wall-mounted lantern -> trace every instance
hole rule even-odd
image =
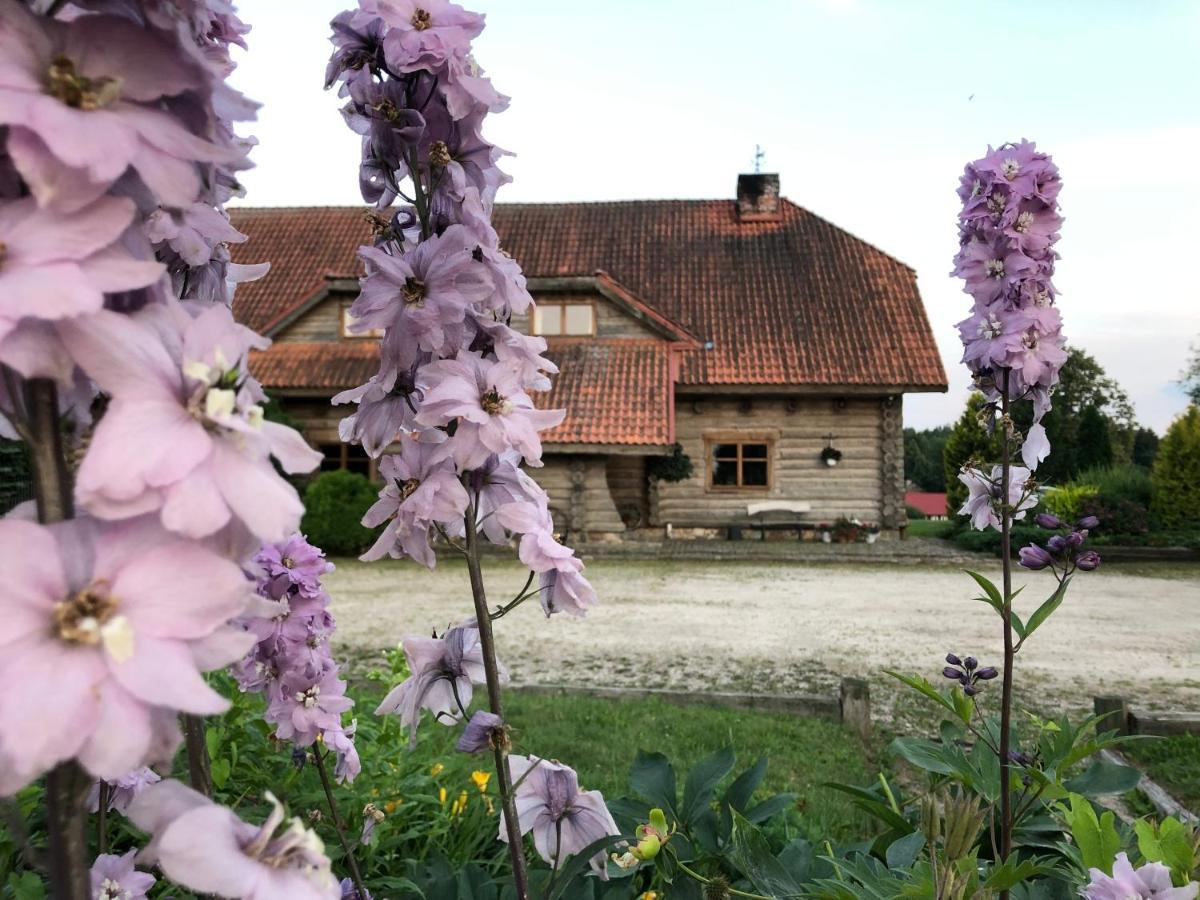
[[[827,434],[825,438],[827,442],[827,446],[820,452],[820,457],[826,466],[831,467],[837,466],[842,458],[842,452],[834,447],[832,443],[835,438],[834,434]]]

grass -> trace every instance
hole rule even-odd
[[[1200,735],[1187,734],[1158,739],[1137,740],[1126,745],[1121,749],[1134,762],[1185,806],[1192,811],[1200,810]]]
[[[911,537],[934,538],[948,538],[956,527],[956,522],[952,520],[935,520],[925,519],[923,520],[909,520],[906,530],[906,536]]]
[[[845,838],[861,834],[867,823],[843,798],[821,784],[831,781],[864,784],[875,775],[866,750],[853,734],[835,722],[822,719],[712,707],[672,705],[657,699],[622,701],[582,697],[524,694],[514,689],[506,698],[506,717],[514,723],[518,753],[527,745],[546,757],[562,759],[577,769],[582,784],[613,798],[628,794],[628,771],[637,749],[661,752],[672,761],[680,789],[689,768],[702,757],[731,744],[738,757],[735,773],[749,767],[763,754],[770,759],[762,791],[796,793],[797,828],[806,834]]]

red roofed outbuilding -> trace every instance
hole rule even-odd
[[[563,528],[592,539],[636,528],[706,529],[747,522],[747,505],[764,500],[796,501],[814,523],[845,515],[894,528],[904,523],[902,400],[905,392],[946,391],[946,379],[911,267],[778,195],[777,175],[740,176],[738,200],[660,201],[498,205],[493,218],[504,248],[522,264],[538,311],[513,326],[545,336],[561,373],[537,405],[568,410],[564,423],[543,435],[546,465],[538,474]],[[329,406],[331,394],[366,381],[377,369],[377,342],[346,332],[345,319],[361,271],[355,249],[371,237],[363,208],[242,208],[231,211],[234,224],[250,238],[234,250],[235,261],[271,260],[270,274],[237,290],[236,317],[276,341],[251,359],[252,370],[326,456],[326,464],[374,471],[360,449],[339,444],[336,423],[349,410]],[[675,483],[648,479],[647,460],[669,453],[677,441],[695,465],[691,478]],[[830,447],[842,453],[835,466],[827,465]]]

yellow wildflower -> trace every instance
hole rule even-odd
[[[659,896],[658,892],[652,891],[647,891],[642,894],[637,900],[659,900]]]
[[[471,779],[481,793],[486,792],[491,776],[491,772],[486,772],[477,770],[471,773]]]
[[[393,799],[386,802],[384,807],[385,812],[389,815],[393,813],[399,804],[399,799]]]
[[[444,765],[440,763],[436,763],[430,770],[430,775],[434,777],[438,776],[444,769]]]
[[[447,792],[445,787],[441,787],[438,792],[438,796],[440,804],[444,806],[447,798]]]
[[[451,810],[452,817],[456,817],[464,811],[468,801],[468,795],[466,791],[462,791],[452,805]]]

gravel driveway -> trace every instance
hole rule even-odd
[[[946,651],[975,655],[986,663],[997,663],[1001,646],[997,619],[989,607],[969,599],[979,592],[961,570],[939,566],[891,567],[792,563],[639,561],[599,559],[588,570],[603,603],[583,621],[561,615],[547,621],[537,606],[528,602],[497,624],[498,646],[515,682],[617,685],[772,692],[829,692],[843,674],[869,677],[885,716],[896,698],[883,667],[923,673],[936,682]],[[1018,656],[1021,698],[1039,710],[1090,708],[1093,694],[1121,693],[1136,706],[1200,709],[1200,568],[1143,566],[1106,568],[1077,578],[1064,605]],[[360,660],[396,643],[407,633],[428,633],[467,616],[472,608],[464,565],[448,558],[432,574],[412,564],[342,562],[327,580],[339,626],[339,648]],[[527,576],[513,561],[487,560],[485,574],[493,605],[515,596]],[[1043,573],[1017,572],[1015,584],[1030,584],[1017,606],[1027,614],[1050,593],[1054,581]],[[984,573],[999,580],[998,563]]]

